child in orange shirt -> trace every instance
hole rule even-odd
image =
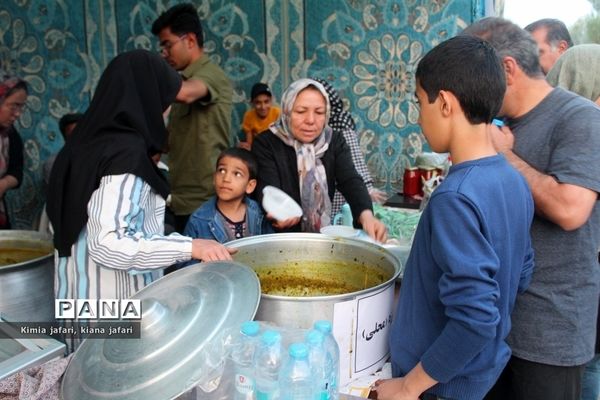
[[[268,85],[263,83],[256,83],[251,90],[251,102],[253,107],[245,113],[242,125],[242,129],[246,136],[246,141],[240,143],[240,147],[250,150],[252,145],[253,139],[258,135],[269,128],[269,125],[277,120],[280,114],[280,108],[272,105],[272,93]]]

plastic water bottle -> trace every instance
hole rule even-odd
[[[240,332],[241,334],[238,346],[236,346],[232,352],[232,357],[234,364],[234,384],[235,388],[234,395],[234,400],[253,400],[255,389],[254,379],[253,360],[256,347],[258,340],[258,335],[261,327],[257,321],[246,321],[241,326]]]
[[[254,360],[255,388],[256,400],[272,400],[279,399],[279,373],[281,362],[281,334],[273,330],[267,330],[262,335],[258,346],[255,351]]]
[[[313,378],[311,368],[309,364],[308,353],[308,348],[306,344],[302,343],[294,343],[289,346],[289,356],[281,367],[279,382],[281,396],[281,400],[313,400]]]
[[[315,321],[313,328],[316,330],[321,332],[324,336],[324,346],[329,357],[326,357],[325,370],[329,372],[328,374],[327,387],[329,395],[329,399],[334,400],[339,398],[338,388],[339,378],[339,347],[332,333],[332,322],[325,320]]]
[[[331,371],[326,371],[326,358],[330,357],[325,348],[324,343],[324,335],[319,331],[313,329],[308,331],[305,338],[308,348],[308,357],[314,384],[314,400],[328,400],[330,397],[328,390],[329,375]]]

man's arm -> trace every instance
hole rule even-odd
[[[510,163],[525,177],[531,189],[535,205],[536,213],[568,231],[578,229],[589,219],[598,196],[595,191],[576,185],[558,182],[553,176],[547,175],[535,169],[512,151],[514,140],[513,134],[509,128],[505,126],[500,129],[496,127],[491,127],[493,140],[497,151],[502,152]]]
[[[576,185],[558,182],[554,177],[541,173],[529,165],[510,150],[507,150],[504,154],[509,162],[523,175],[529,184],[531,189],[535,204],[536,213],[541,216],[560,226],[563,229],[568,231],[577,229],[583,225],[589,219],[598,196],[595,191]]]
[[[182,86],[179,92],[176,97],[176,101],[181,103],[190,104],[194,102],[199,99],[203,99],[204,97],[209,96],[209,92],[208,87],[202,80],[196,79],[190,79],[182,81]]]

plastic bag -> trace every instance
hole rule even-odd
[[[388,238],[395,239],[399,242],[404,243],[411,243],[422,212],[414,210],[403,209],[381,206],[374,203],[373,208],[375,217],[382,221],[388,230]]]
[[[440,175],[436,175],[427,180],[423,182],[423,197],[419,208],[420,212],[424,210],[433,192],[437,187],[443,181],[444,177]]]
[[[200,379],[194,388],[178,397],[177,400],[230,400],[233,398],[235,367],[231,356],[235,347],[240,345],[241,334],[239,325],[223,331],[219,336],[214,339],[201,356],[204,357],[206,367],[202,370]],[[282,351],[282,357],[287,357],[287,350],[290,344],[296,342],[303,342],[307,330],[303,329],[286,328],[277,326],[267,322],[259,321],[261,333],[268,329],[280,331],[282,338],[282,346],[286,351]]]

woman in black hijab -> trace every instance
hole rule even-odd
[[[150,157],[160,151],[167,141],[167,133],[163,120],[163,113],[175,99],[182,85],[181,77],[159,56],[144,50],[135,50],[118,56],[110,62],[100,79],[90,107],[57,157],[50,177],[47,210],[53,228],[56,253],[55,293],[57,298],[65,299],[88,298],[126,298],[162,275],[162,269],[172,264],[193,258],[205,260],[230,259],[230,251],[217,242],[190,238],[175,234],[164,236],[164,222],[165,200],[170,190]]]

